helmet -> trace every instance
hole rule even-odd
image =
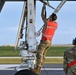
[[[72,44],[75,45],[76,45],[76,36],[74,40],[73,38]]]

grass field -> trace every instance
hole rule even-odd
[[[19,50],[16,50],[14,53],[14,47],[6,46],[0,46],[0,57],[5,56],[19,56]],[[63,56],[64,52],[66,49],[67,48],[69,47],[67,47],[63,46],[65,47],[61,46],[56,46],[54,47],[50,47],[50,48],[47,52],[46,56]]]
[[[16,50],[16,52],[14,52],[14,47],[6,46],[7,47],[4,46],[0,46],[0,57],[12,57],[19,56],[19,50]],[[55,46],[53,47],[54,46],[50,47],[50,48],[47,52],[46,56],[63,56],[64,52],[66,49],[67,48],[69,47],[67,46]],[[17,60],[17,58],[11,59],[12,58],[8,59],[10,58],[5,59],[7,58],[4,59],[0,58],[0,64],[9,64],[13,63],[13,64],[17,63],[21,63],[21,59],[18,58]],[[52,58],[48,58],[44,60],[46,61],[43,63],[50,64],[50,63],[53,64],[62,64],[63,62],[63,58],[56,58],[50,59]]]
[[[1,58],[0,59],[0,64],[12,64],[10,63],[15,64],[20,64],[22,62],[21,59],[22,58],[11,58],[13,59],[9,58],[3,58],[5,59]],[[63,58],[49,58],[45,59],[45,62],[43,63],[48,64],[62,64],[63,62]]]
[[[19,56],[19,50],[14,51],[15,48],[10,46],[0,46],[0,54],[1,58],[3,55],[4,57],[7,56]]]

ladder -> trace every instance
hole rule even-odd
[[[54,14],[58,13],[59,9],[60,10],[67,0],[62,0],[58,6],[57,7],[57,8],[52,7],[48,2],[48,0],[47,1],[46,3],[45,0],[38,0],[40,1],[49,7],[55,10],[54,11],[53,13],[56,13]]]
[[[54,10],[53,14],[54,12],[55,14],[59,12],[59,11],[65,3],[67,0],[62,0],[55,10]]]
[[[25,18],[27,14],[26,12],[27,12],[26,6],[26,2],[24,2],[23,10],[22,13],[19,26],[17,35],[16,39],[15,50],[17,49],[20,38],[22,38],[23,34],[22,35],[24,25],[25,19]]]

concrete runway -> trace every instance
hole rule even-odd
[[[65,75],[64,71],[63,70],[63,65],[61,64],[50,64],[46,65],[47,64],[43,65],[43,69],[42,67],[40,75]],[[15,67],[19,65],[17,64],[8,64],[10,65],[6,64],[0,64],[0,75],[13,75],[18,71],[14,69],[16,68]]]

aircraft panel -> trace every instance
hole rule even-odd
[[[28,1],[26,0],[4,0],[7,1]],[[49,1],[63,1],[61,0],[48,0]],[[66,0],[69,1],[76,1],[76,0]],[[43,1],[47,1],[47,0],[43,0]],[[38,0],[37,0],[35,1],[40,1]],[[1,1],[3,0],[0,0]]]
[[[5,0],[0,0],[0,13],[2,9],[5,2]]]
[[[28,1],[26,0],[0,0],[0,13],[2,9],[5,2],[6,1]],[[50,1],[63,1],[61,0],[47,0]],[[76,0],[66,0],[69,1],[76,1]],[[42,1],[48,1],[46,0],[40,0]],[[39,1],[39,0],[35,0],[38,1]]]

